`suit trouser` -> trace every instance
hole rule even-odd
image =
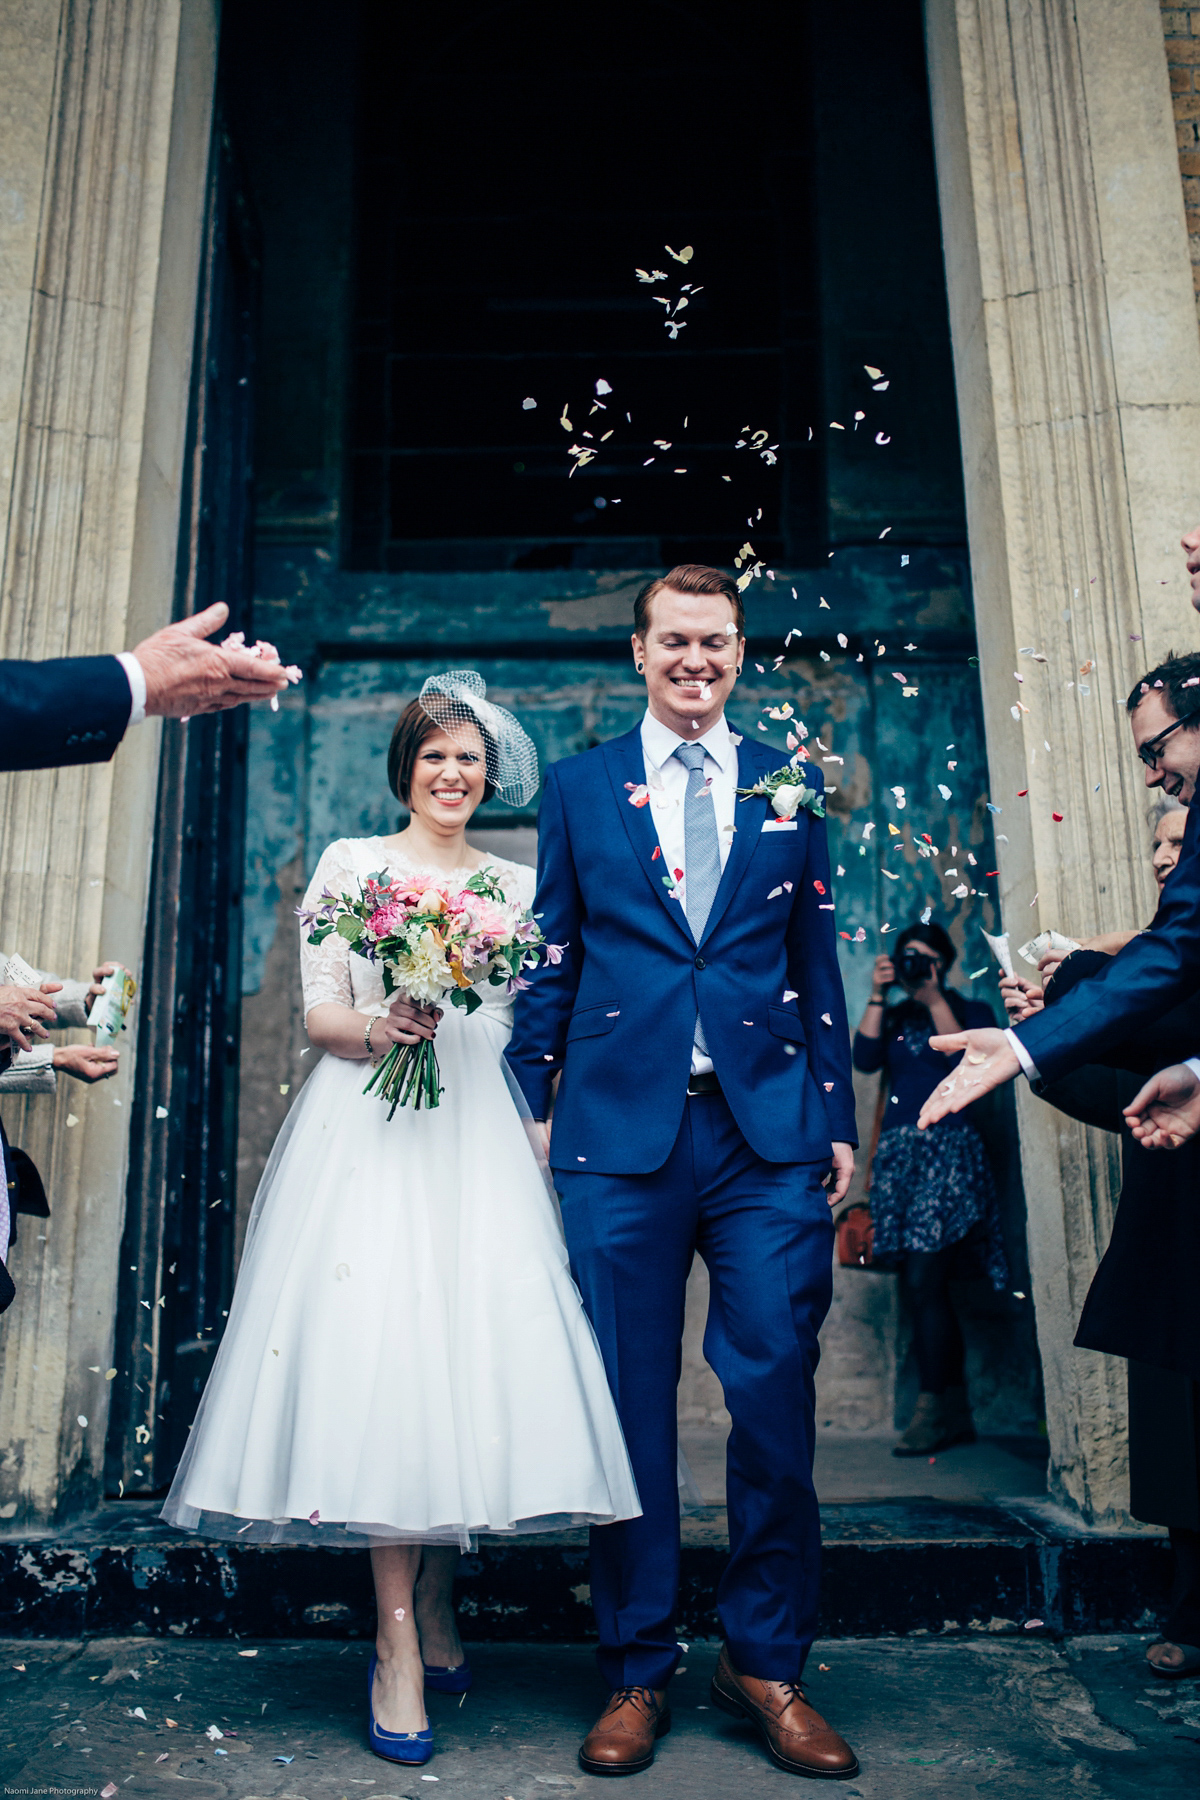
[[[556,1170],[571,1269],[596,1332],[626,1439],[643,1509],[642,1517],[591,1530],[591,1586],[600,1639],[598,1660],[609,1685],[665,1686],[679,1658],[674,1621],[680,1552],[676,1411],[687,1276],[696,1250],[708,1268],[711,1289],[704,1353],[721,1382],[732,1423],[726,1464],[730,1559],[717,1594],[721,1624],[737,1669],[760,1679],[797,1680],[815,1632],[820,1552],[819,1512],[812,1480],[817,1335],[831,1300],[833,1225],[821,1180],[829,1165],[766,1163],[749,1148],[721,1095],[689,1097],[678,1139],[664,1167],[648,1175],[619,1176]]]

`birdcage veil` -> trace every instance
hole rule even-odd
[[[473,746],[477,737],[483,738],[487,780],[496,791],[496,797],[511,807],[524,806],[536,794],[540,780],[536,746],[511,712],[487,700],[485,681],[475,670],[455,669],[428,677],[417,697],[422,708],[445,732],[461,744]]]

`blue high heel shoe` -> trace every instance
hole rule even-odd
[[[432,1691],[450,1694],[463,1694],[471,1689],[473,1678],[472,1672],[468,1659],[464,1656],[463,1662],[453,1668],[424,1664],[424,1679],[426,1688]]]
[[[429,1761],[434,1751],[432,1727],[412,1733],[394,1733],[377,1727],[373,1711],[373,1682],[378,1658],[372,1654],[368,1676],[368,1695],[369,1745],[374,1753],[393,1762],[409,1765],[420,1765]]]

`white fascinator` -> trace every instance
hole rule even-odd
[[[530,737],[512,713],[486,699],[486,683],[476,671],[458,668],[428,677],[418,696],[420,707],[449,735],[465,747],[473,747],[480,737],[484,747],[487,779],[501,801],[512,807],[524,806],[536,794],[540,780],[537,751]]]

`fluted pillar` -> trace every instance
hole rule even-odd
[[[980,666],[999,859],[1003,920],[1015,946],[1047,925],[1079,935],[1143,924],[1153,911],[1143,784],[1124,720],[1123,697],[1149,663],[1197,641],[1177,540],[1200,516],[1200,355],[1159,7],[1151,0],[926,0],[927,49],[962,444]],[[1022,1081],[1019,1112],[1033,1282],[1052,1456],[1051,1491],[1097,1522],[1120,1520],[1126,1507],[1124,1365],[1071,1347],[1080,1306],[1111,1225],[1118,1166],[1113,1139],[1072,1124],[1030,1096]]]
[[[216,54],[216,0],[29,0],[0,9],[0,115],[4,129],[6,206],[0,212],[0,604],[0,656],[33,658],[124,649],[172,616],[184,444]],[[92,1091],[64,1081],[56,1098],[5,1109],[10,1135],[36,1158],[52,1198],[49,1223],[26,1219],[11,1260],[19,1297],[0,1327],[0,1518],[21,1525],[91,1503],[100,1491],[111,1366],[134,1034],[126,1034],[121,1077]],[[110,765],[0,777],[0,940],[40,966],[80,974],[105,955],[138,967],[147,897],[160,732],[156,721],[131,731]]]

